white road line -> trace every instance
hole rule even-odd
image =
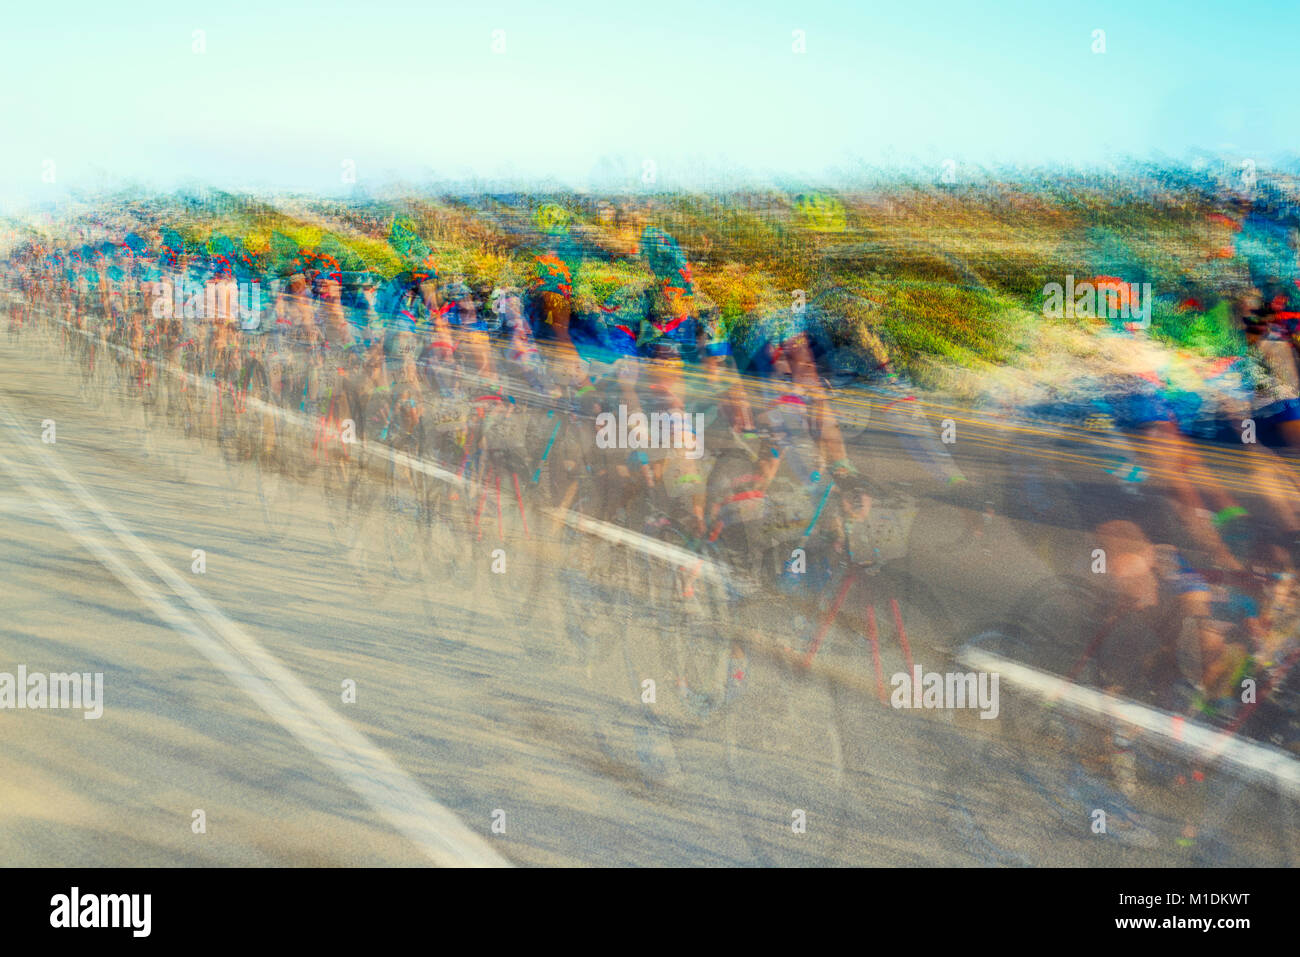
[[[695,570],[697,565],[700,577],[724,584],[729,583],[743,593],[752,590],[747,584],[731,578],[714,563],[696,554],[669,543],[656,541],[616,525],[589,517],[573,511],[550,508],[547,513],[584,533],[605,539],[611,543],[632,548],[666,563]]]
[[[1058,706],[1099,716],[1137,729],[1169,750],[1190,754],[1199,759],[1227,765],[1250,776],[1272,781],[1280,790],[1300,797],[1300,762],[1281,750],[1186,721],[1180,716],[1073,683],[1062,677],[1039,670],[983,649],[965,649],[957,658],[963,665],[977,670],[1000,674],[1003,679],[1039,697],[1056,701]]]
[[[224,643],[209,636],[200,625],[136,573],[83,522],[38,487],[31,484],[7,457],[0,457],[0,464],[28,493],[161,617],[185,636],[264,709],[435,863],[445,866],[508,866],[508,862],[443,806],[437,803],[381,750],[330,709],[253,638],[223,614],[132,533],[59,463],[51,450],[26,434],[7,403],[0,399],[0,415],[9,426],[13,439],[9,446],[24,445],[37,451],[40,465],[56,477],[127,548],[173,590]]]

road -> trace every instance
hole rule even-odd
[[[619,683],[619,663],[591,669],[569,639],[572,605],[557,570],[536,601],[524,638],[513,615],[482,589],[401,585],[331,538],[318,488],[296,485],[284,535],[268,535],[251,466],[227,464],[218,451],[158,426],[144,433],[130,407],[110,396],[88,404],[63,358],[28,334],[0,344],[0,432],[6,449],[0,481],[0,671],[104,673],[104,716],[89,721],[76,711],[0,711],[0,859],[12,865],[700,865],[809,864],[980,866],[1001,863],[1188,863],[1175,847],[1089,841],[1086,821],[1064,818],[1042,801],[1008,806],[1004,762],[1026,761],[998,745],[992,722],[881,707],[869,687],[843,688],[844,657],[863,650],[828,647],[824,666],[797,678],[755,660],[755,683],[728,716],[670,734],[650,722],[631,682]],[[976,621],[995,617],[1048,571],[1031,529],[936,505],[925,509],[908,562],[939,602],[949,643]],[[852,452],[928,495],[911,462],[868,430]],[[1000,456],[973,440],[955,447],[962,468],[996,500]],[[991,853],[988,836],[1012,827],[1035,834],[1021,859]],[[1264,802],[1243,825],[1262,842],[1277,824]],[[632,627],[625,607],[592,618],[609,635]],[[943,667],[942,651],[918,636],[915,652],[925,667]],[[884,675],[906,668],[899,645],[884,641]]]

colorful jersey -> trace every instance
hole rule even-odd
[[[431,325],[430,311],[424,299],[417,290],[411,288],[395,302],[393,310],[393,326],[400,331],[419,332],[427,330]]]
[[[696,346],[696,320],[687,313],[672,318],[657,320],[647,317],[642,320],[636,343],[638,350],[644,355],[652,355],[657,351],[665,348],[678,355],[692,354]]]
[[[556,251],[552,251],[535,257],[534,274],[530,282],[531,289],[537,293],[548,292],[568,298],[572,296],[572,277],[569,264],[564,261]]]
[[[705,354],[709,356],[731,356],[732,349],[727,329],[720,317],[716,315],[704,322]]]
[[[639,355],[638,343],[643,322],[646,316],[647,306],[644,295],[621,290],[602,303],[597,319],[598,327],[598,338],[602,346],[618,355]]]
[[[693,277],[689,261],[677,243],[672,237],[655,227],[647,227],[641,241],[641,251],[664,293],[685,296],[694,296]]]
[[[1291,245],[1292,228],[1257,212],[1247,216],[1235,238],[1235,253],[1246,262],[1253,283],[1262,287],[1279,282],[1289,296],[1295,295],[1294,281],[1300,278],[1294,250]]]

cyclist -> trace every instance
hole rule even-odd
[[[543,361],[536,344],[532,329],[526,318],[523,294],[517,287],[507,285],[494,288],[491,299],[497,325],[505,340],[505,356],[508,373],[518,382],[526,384],[538,393],[555,395],[547,382]]]
[[[753,426],[758,434],[760,450],[751,468],[730,468],[712,477],[714,505],[709,524],[742,524],[765,512],[765,522],[785,526],[801,520],[806,525],[822,511],[817,507],[833,486],[852,490],[852,507],[861,509],[865,501],[861,479],[847,457],[841,434],[832,416],[807,333],[808,315],[801,310],[782,310],[755,318],[749,336],[749,367],[772,376],[779,388],[752,411]],[[784,482],[773,484],[779,473],[787,476]]]
[[[448,305],[445,315],[446,328],[449,335],[453,327],[459,332],[462,370],[486,384],[495,384],[495,367],[491,339],[494,323],[490,317],[481,315],[473,292],[465,282],[456,279],[444,291],[444,298]]]
[[[363,406],[369,406],[368,398],[374,391],[385,389],[388,383],[386,365],[384,359],[384,343],[387,325],[378,308],[378,296],[379,282],[373,274],[366,272],[357,278],[357,298],[356,321],[357,333],[364,347],[364,358],[361,381],[358,388]]]
[[[533,272],[528,284],[539,321],[539,330],[555,341],[556,349],[554,376],[561,386],[582,384],[586,373],[586,364],[576,347],[572,333],[574,275],[581,262],[580,252],[569,234],[567,225],[561,224],[547,240],[544,250],[533,257]]]
[[[373,316],[368,320],[384,357],[382,383],[376,390],[376,396],[383,395],[383,402],[367,403],[367,430],[386,437],[394,415],[398,418],[397,426],[405,434],[411,434],[423,413],[422,393],[436,385],[436,374],[454,357],[454,344],[449,341],[430,343],[431,311],[438,309],[436,264],[427,255],[423,262],[374,291]]]
[[[1256,356],[1265,374],[1257,384],[1257,389],[1268,401],[1251,415],[1266,441],[1274,436],[1290,449],[1300,448],[1300,381],[1295,340],[1297,323],[1300,313],[1288,309],[1287,295],[1280,291],[1274,292],[1265,304],[1263,292],[1252,287],[1239,300],[1239,312],[1248,345]]]
[[[682,518],[696,537],[705,530],[705,488],[701,444],[704,436],[695,434],[693,410],[689,410],[682,365],[696,347],[693,281],[684,255],[673,239],[653,227],[647,229],[640,247],[659,283],[650,299],[623,292],[612,321],[603,319],[601,335],[619,358],[615,364],[615,380],[608,395],[605,412],[617,413],[622,405],[624,416],[666,414],[670,427],[670,448],[631,449],[632,454],[616,464],[606,480],[623,489],[611,498],[612,508],[625,512],[634,501],[658,490],[666,496],[665,506],[686,505]],[[639,317],[636,340],[629,344],[629,327],[616,319],[632,320]],[[642,369],[646,374],[638,390]]]

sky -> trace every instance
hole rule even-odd
[[[1197,150],[1252,159],[1262,168],[1294,154],[1300,107],[1285,38],[1298,35],[1300,2],[1112,2],[1084,4],[918,0],[890,4],[844,0],[598,3],[581,0],[284,3],[237,0],[220,5],[136,0],[120,7],[95,0],[10,6],[0,39],[0,204],[53,198],[69,189],[137,184],[164,189],[192,183],[239,189],[337,193],[396,180],[556,178],[572,185],[652,181],[659,188],[709,186],[729,177],[836,176],[866,167],[949,167],[957,177],[995,165],[1103,165],[1126,158],[1182,158]],[[1104,30],[1105,52],[1094,52],[1096,30]],[[805,53],[793,51],[801,30]]]

